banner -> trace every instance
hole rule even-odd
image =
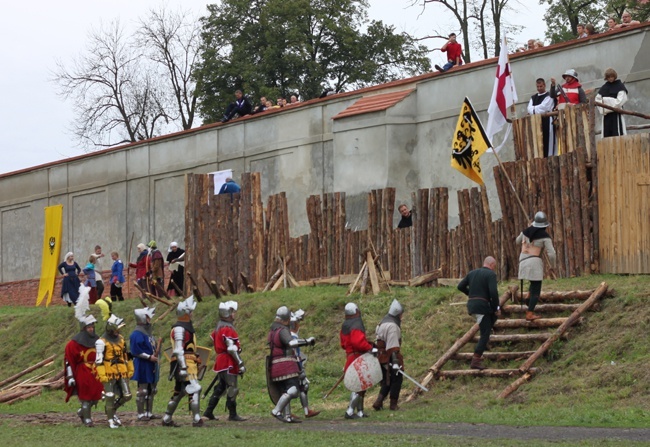
[[[494,135],[500,131],[507,122],[508,112],[508,108],[516,104],[518,99],[512,75],[511,67],[509,63],[507,41],[504,33],[501,45],[493,91],[488,110],[488,120],[486,132],[489,141],[493,141]],[[496,153],[503,144],[494,149]],[[510,131],[510,125],[507,130]]]
[[[40,305],[43,299],[47,298],[46,303],[46,307],[50,304],[54,291],[57,268],[60,262],[62,230],[63,205],[56,205],[45,208],[44,234],[43,241],[43,249],[40,280],[36,306]]]
[[[480,163],[480,156],[491,146],[481,123],[467,96],[464,100],[452,141],[451,166],[478,184],[483,185],[483,181]]]

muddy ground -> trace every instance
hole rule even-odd
[[[284,424],[271,418],[252,417],[237,426],[243,430],[266,430],[271,426],[275,429],[286,430],[304,430],[328,432],[333,431],[355,433],[390,434],[406,434],[424,436],[470,437],[492,439],[562,441],[578,440],[610,440],[633,441],[650,441],[650,428],[640,429],[531,426],[514,426],[456,423],[397,422],[393,423],[373,422],[370,418],[359,421],[333,420],[321,420],[315,419],[307,420],[300,424]],[[76,414],[51,412],[52,413],[21,415],[2,415],[3,420],[24,424],[52,425],[65,424],[81,424]],[[135,413],[119,413],[124,426],[160,425],[160,419],[147,422],[137,422]],[[234,424],[223,417],[216,421],[206,421],[205,428],[215,427],[226,424]],[[106,419],[103,413],[93,413],[93,418],[96,424],[106,424]],[[174,420],[183,425],[190,425],[190,417],[179,417]]]

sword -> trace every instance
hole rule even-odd
[[[417,386],[421,389],[426,392],[428,392],[428,389],[422,385],[409,375],[402,370],[403,369],[398,369],[398,372],[411,381]]]
[[[215,384],[220,375],[216,374],[214,378],[208,387],[203,395],[203,399],[205,399],[208,394]]]

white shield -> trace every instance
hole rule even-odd
[[[381,366],[377,358],[370,353],[366,353],[356,359],[351,363],[346,371],[344,378],[344,384],[347,389],[353,392],[359,392],[367,389],[378,383],[382,380],[382,373]]]

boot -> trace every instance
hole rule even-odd
[[[377,398],[373,404],[372,406],[374,410],[379,411],[383,409],[383,402],[385,398],[385,396],[381,394],[378,394]]]
[[[391,411],[395,411],[399,410],[398,401],[398,399],[395,399],[391,398],[390,401],[390,409]]]
[[[234,421],[238,422],[245,421],[246,419],[239,416],[236,409],[237,407],[236,401],[233,401],[228,398],[226,404],[227,407],[229,411],[229,416],[228,420],[230,421]]]
[[[472,369],[483,370],[487,368],[483,365],[483,362],[482,355],[476,354],[474,354],[471,361],[470,368]]]
[[[320,414],[320,411],[316,411],[309,409],[305,415],[306,418],[311,418],[316,416]]]
[[[203,414],[204,417],[209,420],[218,420],[218,419],[213,413],[214,410],[217,406],[219,401],[219,397],[218,397],[213,394],[210,399],[208,405],[205,410]]]
[[[526,318],[525,316],[526,321],[533,321],[542,318],[541,316],[536,314],[532,311],[527,311],[526,314]]]

